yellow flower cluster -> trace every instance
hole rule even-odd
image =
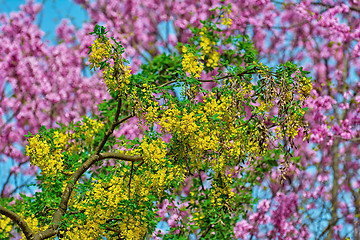
[[[198,61],[196,56],[192,53],[187,51],[187,49],[184,45],[183,47],[183,51],[184,55],[182,61],[183,70],[186,72],[187,72],[195,77],[200,77],[200,75],[203,69],[203,63],[202,63]]]
[[[239,138],[238,140],[234,140],[229,143],[232,147],[230,148],[228,152],[229,152],[229,156],[234,157],[243,156],[244,154],[243,144],[241,140]],[[238,131],[241,132],[243,128],[239,128]],[[245,131],[244,132],[245,134]]]
[[[262,150],[260,146],[259,141],[255,138],[249,141],[245,144],[245,151],[254,155],[255,156],[260,156],[266,152],[262,152]],[[263,150],[265,150],[267,145],[268,145],[265,141],[263,144]],[[255,132],[256,134],[256,131]],[[258,133],[257,134],[258,136]]]
[[[214,47],[216,44],[215,42],[211,42],[211,40],[207,37],[205,35],[207,28],[203,27],[205,28],[202,28],[199,34],[201,35],[201,40],[200,45],[202,48],[202,52],[201,59],[203,59],[203,61],[208,54],[208,59],[206,65],[208,67],[214,68],[218,66],[218,63],[220,59],[220,54],[214,48]]]
[[[187,112],[186,108],[181,111],[174,106],[169,108],[165,111],[165,113],[163,117],[162,117],[160,122],[160,126],[165,129],[169,132],[176,132],[180,134],[183,138],[185,138],[196,131],[198,128],[195,122],[196,121],[195,114],[194,112],[187,113]],[[178,116],[183,116],[180,120]]]
[[[211,202],[215,208],[217,206],[222,206],[225,204],[230,204],[233,199],[235,195],[232,191],[231,185],[232,179],[231,177],[224,177],[226,178],[222,179],[223,182],[220,186],[219,184],[215,182],[212,184],[211,195]]]
[[[184,168],[179,167],[181,166],[168,167],[164,167],[160,169],[158,168],[160,167],[154,167],[152,164],[153,168],[153,169],[145,172],[146,178],[141,182],[146,183],[147,183],[149,188],[154,192],[155,192],[160,196],[164,195],[165,186],[169,183],[175,179],[179,180],[178,181],[178,182],[182,182],[185,178],[184,172]],[[155,172],[153,171],[156,170]]]
[[[280,139],[282,137],[282,133],[280,128],[278,125],[275,129],[276,138]]]
[[[199,104],[199,108],[190,111],[186,109],[179,109],[173,105],[169,106],[162,115],[159,123],[163,131],[167,131],[173,135],[176,135],[179,141],[183,141],[187,143],[185,146],[189,146],[190,149],[186,149],[187,155],[191,160],[191,165],[195,166],[203,164],[202,155],[206,150],[214,151],[218,151],[221,146],[220,142],[220,138],[226,136],[230,137],[237,131],[231,123],[231,111],[229,111],[233,97],[227,96],[221,96],[220,99],[216,99],[213,94],[204,99],[204,104]],[[221,126],[223,122],[229,122],[229,124],[225,126]]]
[[[131,71],[130,66],[126,66],[126,68],[122,63],[118,65],[120,69],[123,74],[120,73],[116,76],[114,76],[115,67],[113,67],[105,68],[104,73],[105,82],[108,89],[113,91],[123,89],[126,91],[126,87],[130,82]]]
[[[232,19],[230,18],[223,18],[222,20],[222,24],[226,26],[231,26],[232,24]]]
[[[191,219],[193,220],[195,225],[198,226],[200,226],[199,222],[203,220],[205,217],[204,212],[199,209],[199,210],[194,211],[193,214],[194,217]],[[192,191],[191,193],[193,193]]]
[[[145,163],[150,163],[154,168],[154,170],[156,170],[164,164],[167,151],[165,142],[160,139],[154,140],[149,142],[148,144],[148,140],[146,136],[145,135],[141,143],[140,147],[142,150]]]
[[[80,131],[76,131],[75,133],[65,133],[55,129],[51,138],[47,138],[38,134],[28,139],[29,144],[26,147],[26,154],[30,159],[31,164],[36,165],[42,170],[42,174],[50,176],[56,176],[57,173],[64,171],[64,164],[63,153],[68,152],[72,153],[78,148],[78,144],[69,144],[74,140],[81,138],[81,136],[85,136],[85,140],[86,144],[90,144],[92,141],[95,134],[104,126],[103,123],[97,121],[89,118],[85,118],[83,123],[79,127]]]
[[[305,98],[309,96],[312,89],[312,85],[311,80],[305,77],[303,77],[303,82],[301,82],[302,86],[301,90],[300,90],[297,92],[302,95],[300,95],[300,100],[304,100]]]
[[[109,39],[105,38],[97,38],[94,42],[91,47],[92,51],[89,56],[90,70],[101,67],[101,62],[108,61],[104,68],[103,72],[106,86],[107,86],[108,90],[113,91],[122,90],[127,95],[127,90],[126,86],[130,83],[131,70],[129,66],[124,67],[123,61],[121,57],[117,52],[114,52],[115,57],[111,56],[112,52],[113,45],[111,44]],[[114,60],[115,64],[109,65],[109,64],[110,57]],[[119,58],[115,60],[114,58]]]
[[[206,65],[208,67],[214,68],[218,66],[218,63],[220,59],[220,54],[215,50],[214,50],[210,53],[208,61]]]
[[[120,213],[121,217],[116,223],[112,225],[112,229],[120,233],[119,239],[129,239],[133,240],[142,239],[146,233],[147,229],[147,222],[146,215],[148,210],[152,211],[149,206],[153,206],[148,197],[151,191],[163,194],[166,183],[183,174],[183,170],[178,167],[163,168],[158,170],[151,168],[142,166],[136,170],[144,171],[140,174],[133,173],[130,186],[130,170],[123,168],[120,171],[120,176],[113,176],[108,182],[92,179],[93,189],[85,194],[84,198],[76,198],[75,202],[73,206],[79,211],[84,211],[86,217],[86,221],[80,220],[70,219],[66,220],[77,226],[66,230],[65,239],[74,240],[91,239],[105,237],[110,238],[110,235],[105,233],[106,230],[101,226],[106,224],[107,220],[112,218]],[[136,207],[129,210],[129,201],[131,206]],[[157,144],[161,141],[153,141]]]
[[[232,24],[232,19],[231,18],[227,18],[223,15],[221,15],[222,20],[222,24],[226,26],[231,26]],[[231,13],[231,11],[228,12]]]
[[[301,122],[301,116],[300,116],[295,113],[294,113],[290,116],[289,120],[287,124],[287,128],[286,132],[289,137],[294,138],[298,135],[298,129],[299,125]],[[304,110],[300,109],[299,110],[300,114],[302,114],[302,116],[305,112]]]
[[[258,108],[258,112],[262,112],[261,113],[268,111],[266,112],[269,112],[271,107],[273,106],[272,102],[266,101],[262,101],[259,97],[258,101],[260,104],[260,106]]]
[[[179,150],[179,158],[183,152],[187,152],[186,157],[190,159],[190,165],[193,167],[200,167],[207,162],[203,159],[205,152],[217,152],[221,151],[223,155],[232,158],[237,158],[250,153],[259,156],[265,153],[262,150],[267,146],[266,139],[260,144],[259,129],[250,130],[248,126],[235,127],[234,121],[238,118],[237,110],[232,107],[232,103],[236,96],[220,96],[220,99],[216,99],[213,93],[203,99],[203,103],[199,104],[197,108],[190,110],[171,105],[158,117],[161,131],[167,132],[176,137],[178,141],[187,143],[183,145],[178,146],[184,150]],[[215,163],[219,164],[219,172],[224,172],[226,168],[222,168],[227,164],[215,162],[220,158],[216,158],[211,161],[214,166]]]
[[[121,239],[127,239],[132,240],[143,239],[145,234],[146,234],[147,226],[146,220],[144,215],[140,213],[141,214],[137,215],[123,214],[125,215],[123,223],[119,226],[120,231],[123,238]]]
[[[263,65],[263,63],[256,63],[254,60],[253,64],[255,64],[258,68],[258,74],[262,75],[266,75],[269,70],[269,69],[268,67]]]
[[[80,132],[75,134],[75,138],[80,137],[79,133],[80,134],[85,136],[85,141],[87,144],[91,144],[95,135],[104,127],[104,124],[100,122],[93,119],[91,119],[87,117],[85,117],[82,124],[78,127],[80,127]]]
[[[1,216],[0,219],[0,237],[3,236],[9,236],[10,233],[12,229],[11,220],[11,219],[2,215],[0,215]]]
[[[37,165],[37,162],[47,157],[50,151],[50,147],[47,143],[46,141],[41,140],[39,135],[37,135],[29,139],[28,140],[29,144],[26,147],[26,155],[30,157],[30,162],[35,165]]]
[[[111,45],[110,40],[100,39],[102,38],[97,38],[94,42],[91,47],[92,52],[90,53],[89,58],[90,66],[90,70],[101,67],[100,66],[100,63],[106,59],[110,57],[111,53],[112,43]]]
[[[143,238],[147,228],[143,203],[148,200],[147,197],[149,190],[144,184],[143,179],[136,175],[134,175],[131,184],[131,195],[129,192],[128,180],[123,177],[113,176],[109,182],[105,182],[100,179],[98,180],[93,179],[93,188],[91,192],[87,192],[84,198],[77,198],[73,206],[79,211],[83,210],[86,216],[86,221],[74,223],[77,227],[66,230],[65,239],[74,240],[91,239],[105,237],[110,237],[101,226],[105,224],[107,220],[113,218],[120,212],[122,213],[121,219],[112,228],[120,232],[119,238],[130,239],[134,240]],[[138,205],[140,210],[135,210],[132,212],[126,209],[128,205],[124,203],[131,200],[130,196],[134,196],[136,193],[136,200],[133,204]],[[129,173],[126,169],[122,169],[121,175],[129,175]],[[73,219],[67,219],[71,222],[76,221]]]
[[[286,95],[286,100],[287,102],[291,101],[292,97],[292,93],[290,90]]]
[[[210,53],[212,47],[211,44],[211,40],[205,36],[204,35],[206,31],[206,28],[203,28],[201,32],[199,33],[201,36],[201,40],[200,45],[202,48],[202,54],[201,58],[204,59],[205,56]]]
[[[29,143],[26,147],[26,155],[30,157],[30,161],[33,165],[37,165],[41,170],[42,174],[55,176],[58,172],[62,172],[63,168],[63,151],[65,151],[69,140],[69,135],[55,130],[54,135],[54,140],[55,148],[51,147],[51,143],[37,135],[29,139],[28,138]]]
[[[146,117],[145,117],[148,123],[153,123],[157,120],[158,112],[160,109],[159,105],[158,107],[158,102],[153,102],[155,106],[151,106],[151,105],[147,108],[146,109]]]
[[[266,102],[261,101],[261,99],[258,99],[258,101],[260,104],[259,108],[258,109],[259,112],[265,112],[267,107],[267,106]]]
[[[254,89],[252,88],[253,86],[251,82],[248,83],[242,82],[240,83],[242,87],[242,91],[237,94],[238,96],[238,97],[242,98],[246,96],[246,94],[251,93],[251,91]]]
[[[57,131],[54,131],[54,143],[56,148],[59,149],[65,149],[65,148],[68,143],[69,136],[70,138],[72,134],[65,134],[61,132]]]
[[[156,106],[157,105],[156,101],[153,101],[152,96],[152,89],[151,89],[149,84],[145,83],[144,83],[142,87],[142,96],[141,96],[142,98],[142,102],[145,104],[151,105],[153,102]]]

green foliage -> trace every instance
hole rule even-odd
[[[278,167],[281,155],[285,155],[284,174],[290,161],[300,165],[299,158],[292,156],[291,148],[280,141],[292,144],[300,126],[307,131],[303,116],[307,109],[302,106],[312,86],[304,71],[292,63],[288,62],[275,68],[265,66],[256,59],[258,53],[247,36],[223,34],[223,28],[232,23],[222,15],[230,11],[230,7],[220,7],[220,16],[214,14],[210,20],[202,22],[203,28],[192,28],[193,35],[188,44],[177,46],[179,54],[161,55],[141,66],[141,71],[135,75],[123,64],[128,62],[120,56],[124,51],[121,43],[112,38],[112,44],[105,28],[97,25],[92,33],[98,38],[90,49],[92,68],[103,70],[105,82],[112,98],[99,105],[100,114],[92,119],[85,117],[77,123],[59,124],[59,128],[47,129],[43,126],[35,136],[29,132],[27,153],[32,163],[40,167],[41,173],[37,178],[37,187],[42,190],[31,197],[24,196],[8,209],[21,215],[35,234],[48,228],[53,238],[56,234],[65,239],[91,239],[105,237],[113,239],[138,239],[150,236],[161,219],[155,205],[166,201],[183,203],[178,206],[169,206],[169,211],[176,211],[184,216],[176,227],[171,229],[164,239],[188,239],[190,233],[205,239],[234,239],[233,227],[240,217],[245,216],[249,206],[258,200],[252,198],[252,190],[273,167]],[[138,126],[143,129],[142,136],[131,140],[124,136],[116,137],[115,133],[129,118],[138,117]],[[209,82],[215,86],[210,89],[203,88],[202,84]],[[1,200],[1,206],[6,206],[9,200]],[[175,91],[180,91],[182,99],[176,97]],[[185,192],[184,184],[191,184]],[[271,112],[272,108],[277,108],[277,113]],[[205,74],[210,79],[202,79]]]

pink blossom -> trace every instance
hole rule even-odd
[[[323,183],[328,181],[329,179],[329,178],[328,174],[324,173],[322,174],[320,174],[317,179],[318,181]]]
[[[237,222],[234,228],[235,237],[237,238],[246,239],[250,232],[252,228],[252,226],[248,224],[245,220],[241,220],[240,222]]]
[[[153,233],[152,236],[154,240],[160,240],[162,239],[162,235],[166,234],[165,233],[165,231],[161,229],[157,228]]]
[[[258,211],[263,212],[267,212],[269,210],[270,206],[270,201],[268,200],[262,200],[258,203],[257,210]]]
[[[179,216],[177,214],[173,214],[168,220],[169,221],[167,221],[170,227],[173,228],[177,226],[178,224],[178,220]]]

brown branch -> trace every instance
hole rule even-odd
[[[257,72],[249,72],[246,70],[242,72],[234,75],[230,74],[232,75],[228,75],[215,79],[196,79],[200,82],[215,82],[219,80],[221,80],[227,78],[238,76],[240,76],[246,74],[253,74]],[[159,86],[159,87],[163,87],[176,82],[179,80],[173,80],[171,81],[170,81]]]
[[[338,218],[334,219],[329,220],[329,224],[328,225],[319,236],[320,237],[316,238],[316,240],[320,240],[324,234],[330,230],[330,231],[334,231],[332,229],[336,224],[338,220]]]
[[[117,230],[117,229],[106,226],[106,228],[105,226],[106,230],[109,230],[115,232],[119,234],[121,234],[121,231]]]
[[[346,139],[340,136],[336,136],[338,135],[332,137],[335,138],[340,138],[340,140],[347,141],[355,141],[353,142],[357,141],[360,141],[360,138],[358,138]]]
[[[98,159],[97,161],[104,159],[112,158],[126,161],[131,162],[140,162],[144,159],[140,156],[134,156],[126,155],[122,153],[119,153],[110,152],[106,153],[101,153],[98,155]]]
[[[339,150],[339,140],[335,139],[331,150],[332,154],[332,159],[333,177],[331,193],[331,206],[332,204],[331,211],[331,220],[329,221],[328,228],[330,228],[327,234],[325,240],[329,240],[333,239],[334,231],[335,230],[331,227],[335,225],[336,225],[338,218],[336,210],[337,210],[338,206],[337,200],[339,188],[339,182],[340,176],[339,163],[340,159]]]
[[[133,117],[135,115],[132,115],[125,117],[119,121],[117,123],[116,121],[116,126],[117,126],[122,123]]]
[[[115,129],[118,124],[117,122],[118,122],[119,117],[121,109],[122,103],[122,101],[120,97],[119,96],[117,108],[115,116],[115,118],[110,128],[106,133],[104,137],[96,149],[94,155],[98,155],[100,153],[108,139],[111,135]]]
[[[318,5],[329,8],[333,8],[337,6],[333,5],[327,4],[320,2],[313,2],[310,4],[314,5]],[[359,8],[352,6],[348,6],[350,10],[360,12],[360,8]]]
[[[128,189],[129,187],[129,193],[128,196],[130,200],[131,192],[131,181],[133,173],[134,167],[134,162],[132,162],[130,175],[129,180]]]
[[[22,217],[10,210],[9,210],[2,206],[0,206],[0,213],[5,216],[8,217],[18,225],[28,240],[29,239],[33,239],[34,234]]]
[[[19,114],[21,109],[19,108],[18,108],[15,113],[11,114],[13,115],[11,116],[7,119],[5,123],[4,122],[0,128],[0,132],[4,127],[5,129],[5,127],[15,116]]]
[[[105,229],[116,233],[120,235],[121,235],[121,231],[111,227],[105,226]],[[126,238],[118,236],[120,240],[124,240]]]
[[[5,197],[4,193],[6,185],[7,185],[10,179],[10,178],[14,172],[10,171],[8,176],[6,180],[3,185],[2,190],[0,195],[2,198]]]
[[[138,168],[144,164],[144,163],[143,159],[137,166],[137,168]]]

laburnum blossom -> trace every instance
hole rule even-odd
[[[110,40],[108,39],[97,38],[94,43],[91,47],[91,51],[92,50],[89,56],[90,68],[90,70],[96,68],[100,68],[100,63],[110,57],[112,45],[110,42]]]
[[[182,62],[183,70],[188,73],[194,76],[195,77],[200,77],[200,75],[203,69],[203,64],[201,61],[200,64],[197,58],[193,53],[189,52],[185,46],[183,46],[183,49],[182,49],[184,53]]]

